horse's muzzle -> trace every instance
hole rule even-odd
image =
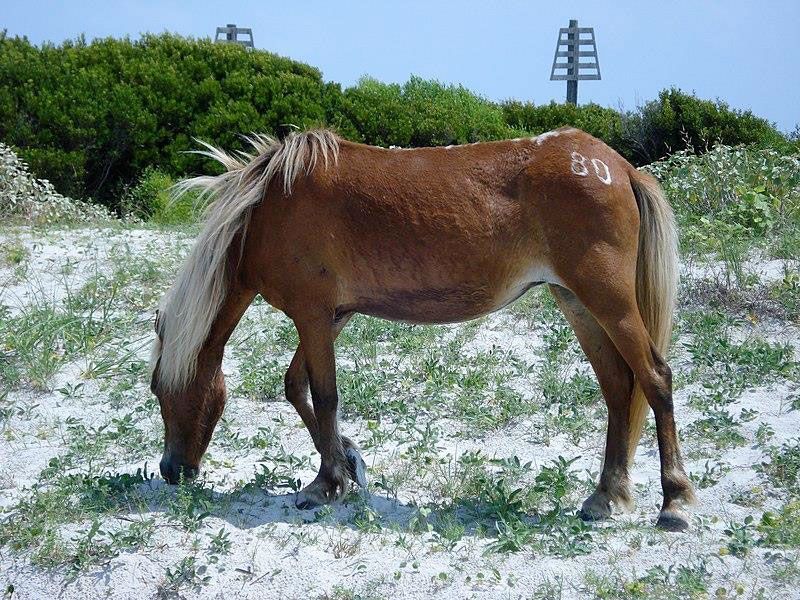
[[[176,484],[180,482],[181,478],[186,481],[193,479],[199,474],[199,466],[195,465],[190,465],[178,460],[174,460],[165,455],[160,462],[160,472],[165,481],[170,484]]]

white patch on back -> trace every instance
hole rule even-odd
[[[538,145],[540,145],[549,138],[553,138],[559,136],[561,132],[553,130],[555,131],[549,131],[541,134],[530,139]]]

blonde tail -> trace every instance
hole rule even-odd
[[[637,302],[642,318],[657,351],[666,358],[670,343],[677,294],[678,274],[677,262],[678,258],[677,235],[673,212],[658,182],[648,174],[632,169],[629,174],[631,185],[639,207],[640,217],[640,228],[636,280]],[[628,448],[630,461],[633,460],[646,417],[650,408],[638,383],[634,389],[630,410]]]

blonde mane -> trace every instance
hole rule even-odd
[[[159,303],[158,335],[151,353],[151,371],[155,372],[158,386],[165,391],[183,390],[194,378],[198,356],[227,293],[228,274],[226,268],[229,249],[236,235],[241,232],[243,242],[253,208],[263,200],[268,187],[275,177],[281,177],[283,193],[289,194],[296,178],[311,173],[321,160],[326,167],[338,160],[339,138],[327,129],[292,133],[281,142],[264,135],[254,135],[246,138],[255,151],[254,155],[242,152],[233,155],[201,141],[205,149],[196,152],[214,159],[226,168],[226,172],[216,176],[200,176],[183,180],[174,186],[173,197],[177,198],[195,189],[200,192],[199,201],[207,204],[204,214],[204,226],[174,283]]]

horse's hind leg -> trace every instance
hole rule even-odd
[[[314,443],[315,447],[319,448],[316,416],[311,403],[308,397],[309,381],[305,358],[302,345],[299,345],[285,374],[284,382],[286,398],[295,409],[306,427]]]
[[[608,409],[608,424],[604,462],[598,485],[595,490],[583,504],[580,515],[587,520],[596,520],[609,517],[612,513],[611,502],[629,509],[632,505],[630,489],[629,472],[631,452],[629,442],[631,397],[634,389],[633,373],[606,333],[575,295],[565,288],[550,285],[550,288],[559,306],[572,327],[584,352],[588,358],[597,377]]]
[[[632,282],[627,284],[618,276],[595,271],[590,279],[572,282],[570,288],[588,309],[603,328],[631,369],[655,415],[661,467],[661,480],[664,499],[657,526],[674,531],[682,530],[688,527],[688,519],[683,509],[684,505],[694,500],[692,487],[682,464],[674,419],[671,370],[654,346],[646,329],[639,311]]]

